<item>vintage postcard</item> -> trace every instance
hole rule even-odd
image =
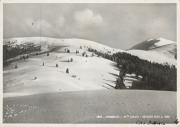
[[[93,124],[93,126],[133,126],[145,125],[150,126],[156,125],[163,126],[179,126],[178,99],[178,82],[179,32],[179,1],[158,0],[154,1],[150,0],[126,1],[115,0],[109,1],[105,0],[97,1],[67,1],[63,0],[57,1],[41,1],[3,0],[0,5],[1,21],[1,66],[1,106],[2,126],[63,126],[67,125],[74,126],[87,126],[87,124]]]

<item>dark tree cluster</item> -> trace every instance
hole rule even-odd
[[[113,60],[113,59],[112,55],[107,54],[110,52],[106,53],[103,53],[96,50],[97,49],[88,48],[88,51],[91,52],[95,53],[99,58],[100,56],[107,59],[112,60]],[[91,55],[94,56],[94,55],[95,54]]]
[[[122,71],[129,74],[135,73],[137,77],[141,74],[142,78],[140,81],[134,81],[131,88],[134,89],[144,89],[159,90],[163,90],[176,91],[177,89],[177,70],[175,66],[166,64],[164,65],[147,61],[148,60],[143,60],[135,56],[125,53],[117,53],[112,56],[116,59],[117,65],[120,69]]]
[[[137,81],[133,81],[131,89],[141,89],[156,90],[160,90],[177,91],[177,70],[175,66],[173,65],[164,64],[164,65],[156,63],[151,62],[146,60],[143,60],[136,56],[134,56],[130,54],[122,52],[116,53],[112,55],[110,55],[107,53],[103,53],[98,51],[94,49],[89,48],[88,51],[93,52],[97,55],[116,62],[117,64],[117,66],[120,70],[119,76],[116,83],[116,88],[118,89],[125,88],[123,82],[124,79],[123,79],[126,74],[135,74],[138,79],[138,76],[142,76],[142,79],[141,79]]]
[[[29,43],[31,44],[23,45],[21,45],[23,44],[14,46],[8,45],[3,45],[3,60],[7,60],[8,59],[13,58],[19,55],[26,54],[36,51],[40,51],[41,50],[41,46],[37,46],[33,44]]]

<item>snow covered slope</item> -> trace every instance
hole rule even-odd
[[[117,68],[116,69],[114,65],[115,63],[109,60],[99,57],[92,53],[87,51],[89,47],[96,49],[103,52],[112,52],[110,53],[121,51],[121,50],[114,49],[95,42],[81,39],[61,39],[47,38],[43,37],[43,38],[34,37],[32,38],[17,38],[6,40],[4,41],[16,42],[13,44],[19,44],[31,42],[43,45],[48,45],[48,47],[58,47],[57,49],[50,53],[49,57],[45,54],[40,55],[31,57],[24,61],[22,60],[12,64],[4,68],[3,74],[4,78],[4,97],[29,95],[43,93],[49,93],[60,92],[89,90],[110,89],[115,86],[116,76],[119,72]],[[82,52],[86,52],[87,56],[82,56]],[[70,53],[65,52],[65,49],[69,49]],[[15,64],[19,65],[17,69],[14,68]],[[65,73],[67,68],[69,69],[69,73]],[[75,53],[77,49],[80,53]],[[71,58],[74,61],[70,62]],[[55,65],[58,64],[58,67]]]
[[[139,56],[142,59],[151,60],[149,61],[160,63],[166,63],[174,65],[176,65],[176,59],[175,59],[177,51],[177,47],[176,42],[162,38],[159,38],[155,39],[150,39],[134,46],[129,50],[127,51],[133,55]]]
[[[88,48],[92,48],[102,52],[112,54],[118,52],[126,52],[144,59],[155,62],[162,63],[167,63],[176,65],[176,59],[167,57],[163,54],[152,50],[148,51],[140,50],[136,50],[124,51],[119,49],[115,49],[92,41],[80,39],[60,39],[44,37],[25,37],[23,38],[13,38],[4,40],[4,44],[13,45],[17,45],[27,43],[32,43],[39,44],[46,50],[50,47],[58,47],[48,56],[45,54],[40,55],[31,57],[25,61],[21,60],[14,63],[4,68],[3,75],[4,93],[4,97],[15,96],[21,96],[34,94],[45,93],[57,92],[74,91],[88,90],[111,89],[115,86],[116,79],[118,74],[119,74],[119,70],[115,67],[115,63],[111,61],[98,56],[93,53],[88,51]],[[86,51],[87,57],[81,55]],[[69,74],[65,73],[67,68],[69,69]],[[69,49],[70,53],[65,52],[65,49]],[[16,70],[14,67],[16,64],[19,66]],[[78,49],[79,53],[75,53]],[[69,61],[73,58],[72,62]],[[57,63],[58,67],[55,67]]]

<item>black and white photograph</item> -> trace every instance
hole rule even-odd
[[[2,123],[5,124],[101,124],[138,124],[161,125],[170,124],[177,125],[179,121],[177,113],[177,68],[178,64],[177,51],[178,36],[177,29],[177,7],[178,2],[170,3],[107,3],[103,2],[97,3],[79,3],[10,3],[2,2],[3,15],[2,18],[3,22],[2,63],[2,90],[3,94],[2,101]]]

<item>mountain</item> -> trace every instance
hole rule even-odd
[[[134,46],[129,50],[131,50],[135,49],[136,50],[154,51],[165,54],[166,55],[170,57],[175,57],[177,52],[177,47],[176,42],[162,38],[158,38],[156,39],[150,39],[140,43]]]
[[[177,47],[177,46],[176,42],[162,38],[159,38],[155,39],[150,39],[140,43],[134,46],[127,51],[128,52],[131,54],[138,56],[142,59],[151,60],[149,61],[160,63],[166,63],[176,65]]]
[[[146,50],[151,50],[165,46],[173,44],[171,45],[175,45],[176,43],[176,42],[162,38],[160,37],[161,38],[154,39],[150,39],[142,42],[136,45],[129,49],[133,49]]]

